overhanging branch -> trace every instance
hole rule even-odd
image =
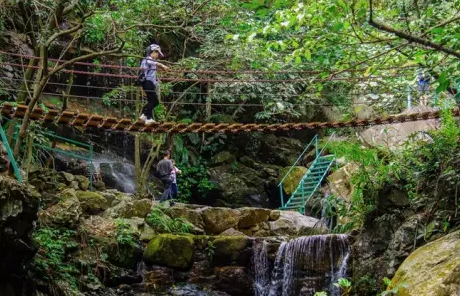
[[[372,0],[369,0],[370,10],[369,19],[368,23],[372,26],[382,31],[389,33],[406,40],[410,42],[420,44],[425,46],[445,53],[456,57],[460,59],[460,53],[450,48],[444,46],[440,44],[437,44],[421,37],[412,35],[377,22],[373,18],[373,9]],[[449,20],[443,23],[445,24],[450,23],[460,19],[460,17],[456,17]],[[434,27],[438,27],[442,25],[441,24]],[[427,35],[426,33],[421,36]]]

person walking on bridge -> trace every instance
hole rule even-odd
[[[157,165],[155,173],[155,177],[159,178],[163,183],[164,186],[162,195],[160,201],[160,203],[172,198],[172,188],[171,190],[173,179],[172,173],[174,170],[174,166],[170,158],[170,152],[165,150],[163,158]],[[174,203],[171,199],[170,205],[173,207]]]
[[[141,68],[138,80],[139,84],[141,85],[145,95],[147,96],[147,104],[144,106],[140,120],[145,121],[145,125],[149,125],[155,122],[153,115],[153,111],[159,103],[158,95],[156,90],[159,82],[156,76],[156,71],[158,66],[166,70],[170,68],[162,64],[157,61],[160,55],[162,57],[164,56],[159,45],[152,44],[147,47],[146,52],[146,56],[142,61],[140,67]]]

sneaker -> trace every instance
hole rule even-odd
[[[146,125],[150,125],[156,122],[155,121],[154,119],[147,119],[145,122]]]
[[[139,119],[143,121],[146,121],[147,119],[146,115],[142,114]]]

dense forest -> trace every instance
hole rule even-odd
[[[0,295],[131,296],[170,295],[228,296],[421,295],[451,296],[460,293],[458,190],[460,182],[460,127],[457,123],[460,81],[460,1],[421,0],[328,0],[306,1],[272,0],[8,0],[0,2],[0,101],[2,105],[0,159],[0,275]],[[225,132],[164,129],[156,132],[104,129],[110,117],[136,124],[146,99],[136,81],[148,45],[158,44],[164,56],[159,60],[168,69],[158,68],[160,103],[153,112],[158,123],[231,125],[237,128]],[[152,174],[165,149],[170,151],[182,173],[177,179],[179,191],[177,206],[156,204],[163,185]],[[81,114],[102,118],[99,127],[76,124]],[[282,125],[278,130],[253,130],[253,124]],[[56,112],[58,121],[36,120],[39,108],[45,117]],[[298,130],[281,127],[298,122]],[[407,117],[388,120],[393,114]],[[367,127],[368,119],[377,126]],[[304,128],[315,121],[314,128]]]

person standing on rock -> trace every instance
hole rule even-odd
[[[163,159],[158,163],[156,169],[155,173],[155,177],[159,178],[163,183],[164,187],[160,202],[161,203],[169,199],[172,199],[172,193],[171,189],[173,180],[172,173],[174,169],[174,165],[170,159],[170,152],[165,150]],[[171,201],[170,205],[173,206],[175,202]]]
[[[139,76],[137,80],[138,84],[142,86],[143,92],[147,97],[147,104],[144,106],[140,120],[145,121],[145,125],[149,125],[155,122],[153,115],[153,111],[155,107],[159,104],[159,100],[158,95],[156,90],[159,83],[156,77],[156,72],[158,65],[165,70],[167,70],[170,68],[162,64],[157,61],[160,56],[162,57],[164,56],[159,45],[152,44],[147,47],[146,52],[146,57],[142,61],[140,67]]]
[[[182,174],[181,170],[180,170],[175,166],[175,162],[173,158],[172,161],[171,159],[174,168],[172,172],[171,173],[173,181],[172,180],[172,185],[171,189],[172,193],[172,198],[174,199],[177,197],[178,193],[177,179],[177,175],[178,175]]]

